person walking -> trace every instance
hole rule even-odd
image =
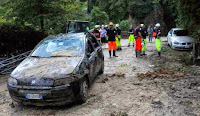
[[[109,29],[107,30],[108,42],[108,48],[110,57],[111,59],[111,53],[113,50],[113,55],[114,57],[118,57],[116,54],[116,48],[117,50],[116,41],[116,31],[113,27],[114,23],[113,25],[113,22],[110,22],[109,25]]]
[[[147,30],[149,38],[149,42],[152,42],[153,34],[153,30],[155,30],[151,27],[153,26],[149,26]]]
[[[95,27],[93,31],[93,33],[99,42],[101,43],[100,35],[101,37],[101,35],[98,29],[100,27],[97,25],[95,25]]]
[[[129,35],[128,47],[130,47],[131,41],[133,44],[133,48],[135,45],[135,40],[134,33],[135,31],[133,26],[131,26],[129,32],[128,31]]]
[[[119,28],[119,24],[116,24],[116,29],[115,27],[116,31],[116,38],[117,50],[122,50],[121,45],[121,40],[120,42],[121,38],[121,29]]]
[[[142,51],[141,55],[146,55],[145,51],[146,52],[147,41],[146,37],[147,39],[147,31],[144,24],[142,24],[142,29],[141,34],[143,39],[142,42]]]
[[[141,55],[142,45],[141,41],[145,40],[144,39],[142,35],[143,29],[144,24],[140,24],[138,28],[136,30],[136,34],[135,43],[136,41],[135,46],[135,50],[136,54],[135,52],[136,56],[137,58],[139,54],[140,55]]]
[[[156,48],[158,52],[158,56],[161,57],[161,43],[162,45],[161,40],[161,27],[159,26],[161,26],[158,22],[155,26],[155,30],[154,30],[156,34],[155,37],[156,38],[155,41]]]
[[[101,40],[102,44],[106,43],[106,34],[107,32],[104,26],[103,24],[100,32],[101,34]]]

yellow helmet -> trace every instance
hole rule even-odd
[[[114,24],[115,23],[111,22],[110,21],[109,26],[113,26]]]

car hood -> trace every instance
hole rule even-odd
[[[175,37],[174,38],[174,39],[180,42],[194,42],[194,38],[187,36],[177,36]]]
[[[17,67],[11,74],[11,77],[18,79],[23,78],[37,77],[38,78],[62,78],[62,76],[64,76],[73,72],[76,67],[79,63],[81,61],[82,57],[63,57],[45,58],[38,58],[28,57],[21,63]]]

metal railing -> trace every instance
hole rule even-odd
[[[6,59],[7,60],[0,61],[0,74],[9,74],[16,68],[18,64],[24,60],[31,52],[32,51],[28,51],[28,52],[23,53],[13,57]]]

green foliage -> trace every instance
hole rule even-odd
[[[85,15],[83,11],[86,7],[86,3],[76,2],[76,0],[14,0],[4,0],[4,4],[0,6],[0,24],[12,24],[20,26],[30,26],[38,30],[38,29],[49,33],[58,33],[63,32],[66,20],[80,20],[84,19]]]
[[[155,1],[151,0],[131,0],[133,1],[129,2],[128,12],[132,15],[132,17],[137,19],[138,20],[139,20],[146,17],[149,13],[149,12],[153,10],[153,6],[154,6],[153,2]]]
[[[121,20],[125,19],[127,16],[127,6],[128,0],[97,0],[96,4],[100,7],[100,9],[106,12],[107,12],[107,13],[109,16],[109,20],[111,20],[115,23],[119,22]]]
[[[200,1],[198,0],[164,0],[163,3],[169,5],[170,7],[171,12],[176,19],[176,21],[177,27],[181,27],[187,29],[189,29],[190,34],[195,38],[200,41],[200,19],[199,21],[200,13]]]
[[[127,20],[122,20],[120,23],[120,27],[122,31],[128,31],[130,26],[129,23],[129,21]]]
[[[114,21],[115,23],[128,18],[129,14],[130,15],[137,20],[141,20],[141,18],[144,18],[149,12],[153,10],[153,6],[154,0],[97,0],[96,4],[109,15],[110,20]]]
[[[91,22],[95,22],[95,24],[106,24],[108,22],[108,18],[109,18],[106,12],[100,10],[99,7],[93,7],[93,8],[90,15],[91,15]]]

